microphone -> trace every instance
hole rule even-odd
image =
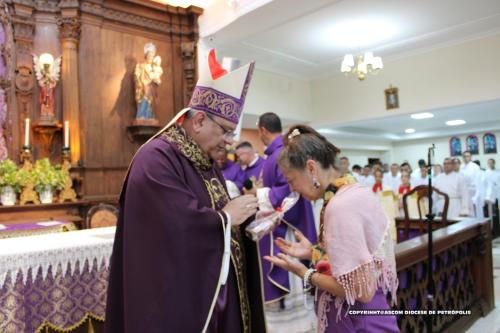
[[[243,187],[248,190],[252,189],[253,187],[253,183],[250,179],[246,179],[243,183]]]

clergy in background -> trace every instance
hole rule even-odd
[[[442,173],[435,178],[433,185],[436,188],[445,193],[449,196],[449,204],[447,218],[452,219],[462,216],[469,216],[471,215],[469,194],[464,176],[457,172],[453,171],[453,161],[449,158],[445,158],[443,162],[444,173]],[[440,196],[436,196],[436,208],[437,212],[442,212],[444,205],[444,198]]]
[[[396,196],[398,193],[399,187],[401,184],[401,175],[399,172],[399,166],[397,163],[393,163],[390,167],[390,172],[384,174],[383,183],[384,181],[384,187],[389,188],[393,191],[393,192]]]
[[[187,108],[178,113],[170,123],[138,150],[130,166],[120,198],[120,211],[113,250],[107,302],[105,333],[211,332],[216,333],[265,332],[257,252],[255,243],[242,236],[240,224],[256,212],[257,200],[252,196],[242,196],[230,201],[224,183],[224,178],[213,162],[224,151],[226,144],[232,144],[235,130],[242,111],[254,67],[253,63],[228,73],[219,66],[212,49],[209,56],[210,69],[205,72],[208,76],[201,76]]]
[[[369,165],[365,165],[362,172],[361,176],[359,176],[357,180],[361,183],[371,188],[374,184],[375,183],[375,179],[373,175],[372,174],[372,167]]]
[[[500,171],[496,169],[496,165],[495,160],[491,158],[492,159],[488,159],[488,168],[485,172],[485,177],[487,186],[485,196],[485,201],[491,202],[493,205],[498,200],[500,200]]]
[[[266,306],[266,317],[269,330],[273,332],[305,332],[310,330],[314,320],[314,313],[304,307],[304,300],[301,280],[280,267],[275,266],[268,261],[262,260],[263,278]],[[259,210],[264,211],[271,211],[281,206],[282,200],[290,194],[290,188],[277,162],[278,156],[283,148],[282,127],[280,118],[276,114],[268,112],[261,115],[258,121],[258,130],[262,141],[267,147],[265,152],[267,156],[263,168],[263,187],[258,189],[256,193],[259,201]],[[279,251],[273,241],[279,237],[290,239],[295,239],[294,228],[296,228],[309,239],[316,243],[317,236],[312,207],[310,202],[301,197],[295,206],[284,215],[284,221],[274,231],[271,235],[267,235],[259,241],[259,246],[261,258],[268,255],[276,255]]]
[[[215,161],[221,172],[225,180],[228,192],[231,199],[235,198],[241,195],[241,188],[242,184],[240,183],[238,178],[240,171],[240,167],[239,163],[235,163],[228,158],[226,149],[224,149]]]
[[[249,190],[254,186],[259,187],[262,182],[262,170],[265,160],[262,158],[255,152],[253,147],[250,142],[244,141],[237,145],[236,150],[236,154],[238,158],[240,165],[238,176],[237,175],[239,187],[242,192],[244,187]]]
[[[474,216],[479,217],[484,217],[481,190],[481,172],[480,168],[476,163],[472,162],[472,155],[470,151],[465,151],[462,156],[463,158],[463,163],[460,168],[460,172],[465,176],[467,188],[468,188],[470,198],[473,205],[474,211]]]

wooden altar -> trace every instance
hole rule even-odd
[[[6,69],[0,72],[0,93],[4,93],[6,106],[5,129],[4,134],[9,158],[17,162],[22,149],[25,118],[30,118],[33,124],[40,124],[40,89],[34,75],[33,54],[49,53],[56,57],[62,56],[62,63],[60,81],[55,88],[55,117],[58,124],[68,121],[71,150],[72,176],[81,180],[81,199],[89,196],[118,195],[129,162],[140,144],[127,133],[127,127],[133,122],[136,112],[134,81],[134,69],[136,64],[144,60],[144,45],[149,42],[154,43],[162,60],[163,74],[161,83],[158,87],[154,111],[161,126],[186,105],[196,82],[196,44],[198,40],[198,27],[197,20],[203,9],[191,6],[187,8],[175,7],[148,0],[62,0],[32,1],[8,0],[0,2],[0,22],[5,43],[0,47],[2,67]],[[47,132],[33,126],[30,130],[33,160],[49,157],[52,162],[60,163],[63,137],[61,130],[50,132],[51,138],[46,137]]]

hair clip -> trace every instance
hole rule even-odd
[[[295,129],[288,135],[288,139],[290,140],[297,136],[301,134],[299,130],[300,129],[295,128],[297,129]]]

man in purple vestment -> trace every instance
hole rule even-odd
[[[229,195],[231,199],[235,198],[241,195],[241,190],[242,184],[239,179],[240,165],[229,160],[227,156],[227,150],[223,150],[225,151],[219,155],[215,161],[221,172],[225,180],[226,185]]]
[[[215,54],[211,52],[209,58],[211,78],[200,78],[188,107],[184,109],[163,129],[139,149],[130,166],[120,197],[120,210],[112,257],[107,303],[105,329],[106,333],[207,332],[213,333],[266,332],[263,311],[256,244],[241,235],[242,223],[256,212],[257,202],[254,196],[245,195],[230,201],[221,172],[213,162],[233,139],[253,70],[253,63],[227,74],[216,61]],[[228,98],[234,108],[228,108]]]
[[[258,187],[262,182],[262,170],[265,160],[258,155],[254,150],[250,142],[244,141],[237,145],[236,150],[236,154],[238,158],[239,162],[241,166],[238,177],[238,181],[242,184],[240,188],[241,191],[246,191],[250,190],[254,186]]]
[[[296,205],[286,213],[282,222],[271,234],[266,236],[259,241],[266,305],[280,301],[280,308],[286,307],[287,303],[285,297],[291,293],[291,285],[288,272],[279,267],[274,266],[261,258],[267,255],[277,255],[279,249],[272,243],[279,237],[286,238],[288,234],[293,234],[290,229],[296,228],[309,239],[316,243],[317,235],[311,203],[303,198],[300,198]],[[290,188],[284,176],[277,163],[278,157],[283,147],[281,119],[274,113],[265,113],[259,117],[258,128],[261,140],[267,147],[265,151],[267,157],[263,166],[263,186],[256,191],[259,202],[260,211],[273,210],[280,206],[284,198],[290,194]],[[300,299],[300,303],[288,302],[288,307],[292,308],[297,317],[295,328],[299,333],[301,325],[308,325],[308,321],[314,320],[314,314],[305,312],[302,298],[295,295],[294,299]],[[271,328],[274,316],[268,314],[268,323]],[[276,306],[267,306],[272,309],[275,315]],[[298,294],[303,293],[300,287]],[[275,320],[280,323],[282,318]]]
[[[227,151],[219,157],[216,161],[217,165],[222,173],[222,174],[226,180],[230,180],[231,181],[236,182],[240,171],[240,165],[237,163],[235,163],[227,158]]]

